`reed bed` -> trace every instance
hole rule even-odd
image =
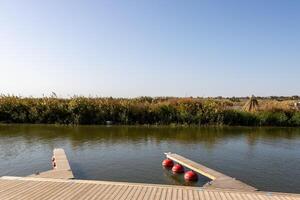
[[[89,98],[85,97],[59,98],[55,97],[33,98],[27,98],[15,96],[0,96],[0,123],[35,123],[58,124],[106,124],[110,122],[114,124],[133,125],[137,124],[166,125],[174,124],[177,125],[230,125],[253,126],[300,126],[300,112],[292,107],[293,103],[292,101],[277,102],[272,100],[259,100],[259,109],[254,112],[249,112],[242,110],[243,101],[224,99],[202,98],[159,98],[143,97],[130,99],[122,98]]]

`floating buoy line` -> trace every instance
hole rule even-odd
[[[163,159],[162,165],[164,168],[169,170],[171,169],[174,174],[180,174],[184,173],[185,169],[182,165],[178,164],[174,164],[174,161],[168,158],[164,160]],[[184,177],[185,181],[191,182],[195,182],[198,181],[198,176],[196,172],[190,170],[190,171],[185,172]]]

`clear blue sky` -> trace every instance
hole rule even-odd
[[[170,0],[119,0],[86,0],[82,1],[70,0],[53,0],[49,1],[33,0],[2,0],[0,6],[0,93],[30,96],[50,95],[53,90],[60,96],[84,95],[125,97],[146,96],[243,96],[254,94],[263,96],[276,95],[300,95],[300,0],[251,0],[247,1],[235,0],[180,1]]]

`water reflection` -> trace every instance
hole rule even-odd
[[[145,127],[139,126],[135,127],[113,126],[109,127],[103,126],[77,126],[73,127],[69,126],[39,125],[0,125],[0,137],[3,138],[21,137],[29,143],[31,143],[38,139],[40,141],[50,141],[54,139],[60,140],[65,139],[71,140],[75,146],[79,145],[87,141],[93,143],[106,142],[104,143],[110,142],[111,144],[122,143],[127,141],[134,142],[162,142],[171,140],[182,143],[192,144],[196,144],[200,141],[204,143],[208,148],[219,142],[221,140],[246,136],[248,141],[249,145],[254,145],[258,140],[263,139],[279,140],[284,139],[294,140],[300,138],[300,131],[296,128],[259,128],[229,127],[204,127],[200,128],[196,127]]]
[[[164,157],[163,152],[173,151],[246,182],[262,190],[293,192],[300,192],[300,128],[256,128],[234,127],[179,127],[113,126],[109,127],[103,126],[75,126],[35,125],[0,125],[0,175],[15,175],[24,176],[39,171],[48,170],[51,166],[49,162],[53,148],[58,147],[65,148],[71,163],[75,176],[82,179],[89,179],[156,183],[175,184],[186,184],[181,176],[176,176],[161,167],[161,162]],[[203,176],[196,185],[202,185],[207,181]]]

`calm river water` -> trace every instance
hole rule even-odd
[[[248,128],[232,127],[216,128],[212,127],[200,128],[145,127],[141,126],[132,127],[116,126],[109,127],[101,126],[79,126],[75,127],[48,125],[0,125],[0,176],[24,176],[51,169],[50,159],[52,155],[52,150],[57,147],[64,148],[69,159],[71,167],[76,178],[81,179],[87,179],[134,182],[187,185],[181,176],[174,175],[169,171],[162,168],[161,163],[164,158],[164,152],[174,152],[226,174],[237,178],[261,190],[300,193],[300,128]],[[203,184],[208,180],[203,177],[194,185],[198,186]]]

